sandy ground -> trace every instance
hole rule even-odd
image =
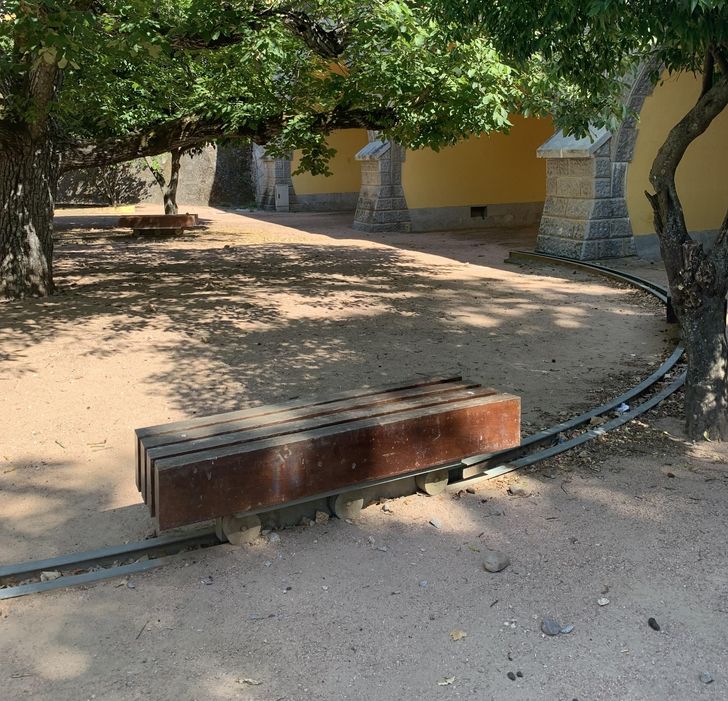
[[[488,482],[474,494],[406,497],[389,502],[391,513],[372,506],[355,521],[284,530],[278,546],[262,540],[250,549],[224,546],[190,556],[187,561],[132,580],[0,603],[0,649],[5,698],[64,699],[541,699],[666,699],[727,698],[725,455],[687,445],[668,418],[608,442],[585,455],[519,477],[531,496],[511,498],[505,490],[514,478]],[[59,219],[58,276],[62,294],[48,300],[0,305],[0,552],[4,563],[139,539],[154,529],[133,484],[133,427],[254,404],[454,371],[521,396],[528,430],[585,408],[655,368],[666,348],[668,334],[655,305],[638,293],[566,269],[502,264],[508,248],[532,246],[533,232],[365,236],[348,229],[346,216],[243,215],[203,210],[211,229],[172,241],[152,242],[73,231],[97,222],[73,212]],[[484,572],[480,561],[486,547],[506,550],[513,564],[498,575]],[[547,639],[538,630],[544,614],[576,627],[571,634]],[[697,680],[701,670],[716,676],[709,686]],[[646,626],[649,615],[661,622],[660,633]],[[449,634],[457,629],[468,634],[455,642]]]

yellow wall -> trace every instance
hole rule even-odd
[[[361,174],[360,164],[354,157],[356,153],[368,143],[367,132],[363,129],[348,129],[333,132],[327,140],[328,146],[335,149],[337,153],[329,163],[329,168],[332,172],[332,176],[314,176],[308,173],[292,176],[293,184],[296,193],[301,195],[335,193],[360,192]],[[295,151],[293,156],[292,171],[296,169],[300,161],[300,151]]]
[[[635,235],[654,233],[652,210],[644,194],[644,190],[653,191],[649,182],[649,173],[653,159],[670,130],[688,111],[698,98],[701,82],[691,73],[670,77],[663,75],[665,82],[657,85],[652,96],[647,98],[640,115],[637,141],[632,163],[628,167],[626,193],[628,209]],[[721,224],[728,201],[728,171],[726,160],[728,153],[728,113],[724,112],[713,123],[708,130],[691,145],[677,170],[676,183],[684,209],[688,228],[694,231],[717,229]]]
[[[512,117],[513,125],[510,134],[495,134],[473,137],[438,152],[427,149],[407,152],[402,174],[405,194],[409,208],[456,206],[471,206],[528,202],[539,202],[545,200],[546,162],[536,157],[536,150],[554,133],[551,119],[528,119]]]

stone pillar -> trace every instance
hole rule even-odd
[[[370,142],[356,154],[356,159],[361,162],[361,187],[353,227],[359,230],[369,232],[410,231],[410,217],[401,182],[401,165],[405,156],[405,150],[396,144],[376,138],[376,134],[370,133]]]
[[[614,177],[624,177],[624,170],[613,164],[611,154],[611,134],[605,130],[594,130],[592,138],[576,139],[558,132],[538,150],[538,156],[547,160],[547,194],[538,237],[537,250],[582,260],[627,256],[634,254],[634,244],[623,189],[614,186]]]
[[[276,210],[276,185],[287,185],[289,189],[289,203],[292,210],[295,199],[295,192],[293,186],[291,174],[291,158],[275,158],[267,154],[263,146],[255,145],[253,154],[256,190],[256,205],[265,210]]]

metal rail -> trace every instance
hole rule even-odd
[[[357,484],[348,491],[354,491],[433,471],[448,469],[453,480],[448,487],[454,489],[497,477],[548,459],[601,436],[624,425],[652,408],[679,389],[685,382],[686,372],[682,373],[656,394],[612,420],[569,439],[560,441],[561,434],[588,424],[592,418],[602,416],[646,393],[674,369],[685,351],[679,344],[659,368],[637,385],[613,399],[578,416],[526,437],[518,447],[494,453],[467,457],[453,464],[436,466],[386,479]],[[163,536],[134,543],[0,567],[0,600],[84,584],[90,584],[115,577],[139,573],[173,562],[192,549],[210,547],[220,543],[213,530],[207,529],[179,536]],[[648,292],[666,304],[668,292],[661,286],[633,275],[595,264],[544,254],[515,251],[510,254],[510,259],[548,262],[588,270],[628,284]],[[62,576],[48,581],[39,581],[15,584],[24,579],[40,576],[43,571],[61,572]],[[119,566],[114,564],[118,560],[136,560]],[[338,491],[316,496],[311,499],[342,493]],[[112,562],[111,568],[103,566]],[[88,570],[78,573],[79,568]],[[546,445],[540,450],[529,452]]]

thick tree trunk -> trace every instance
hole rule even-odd
[[[179,174],[183,149],[172,149],[171,154],[171,167],[170,178],[163,192],[165,214],[170,215],[178,214],[178,208],[176,198],[179,179]]]
[[[0,144],[0,297],[17,298],[49,295],[53,290],[52,258],[53,252],[53,219],[55,191],[58,177],[58,160],[51,142],[46,137],[39,140],[24,138],[13,144]]]
[[[673,306],[681,326],[682,342],[687,352],[688,368],[684,402],[687,435],[694,440],[728,440],[728,387],[726,373],[728,369],[728,344],[726,338],[726,294],[728,290],[728,281],[720,265],[716,265],[715,254],[706,254],[702,245],[689,237],[676,187],[672,184],[649,198],[655,213],[655,227],[660,239],[661,249],[669,283]]]
[[[680,320],[683,341],[688,354],[688,371],[685,395],[686,426],[688,435],[694,439],[728,440],[728,388],[726,384],[726,371],[728,367],[728,346],[726,339],[725,297],[705,297],[699,309],[683,310]]]

